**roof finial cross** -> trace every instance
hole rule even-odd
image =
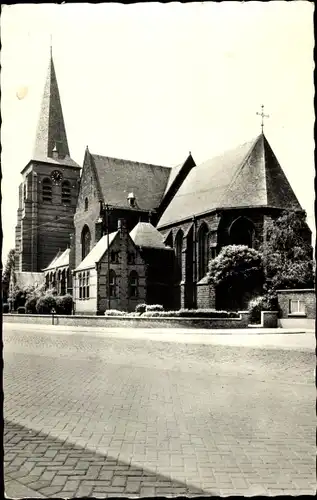
[[[52,34],[50,34],[50,54],[52,59],[52,44],[53,46],[52,38]]]
[[[264,118],[268,118],[270,116],[265,114],[264,113],[264,105],[261,105],[261,113],[259,112],[255,113],[260,116],[261,116],[261,132],[263,135],[264,122]]]

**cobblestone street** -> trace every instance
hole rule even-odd
[[[247,495],[314,494],[316,489],[315,456],[315,393],[314,370],[316,364],[314,348],[306,345],[307,334],[301,334],[306,347],[295,346],[289,350],[279,339],[278,348],[263,346],[263,336],[258,335],[259,347],[253,337],[251,346],[236,334],[235,345],[229,345],[226,336],[223,342],[210,343],[207,338],[195,344],[184,336],[177,342],[168,339],[168,334],[160,341],[148,338],[140,332],[131,332],[131,338],[122,337],[118,331],[82,332],[70,329],[4,324],[4,354],[5,480],[7,494],[20,487],[21,496],[43,497],[98,496],[218,495],[233,494]]]

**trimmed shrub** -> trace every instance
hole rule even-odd
[[[106,315],[104,316],[125,316],[127,313],[123,311],[112,309],[108,309],[110,310],[106,310],[104,314]]]
[[[147,307],[145,303],[141,303],[143,304],[137,304],[135,310],[135,312],[143,314],[146,310],[146,306]]]
[[[62,314],[69,315],[72,313],[73,307],[73,299],[71,295],[67,294],[63,296],[57,296],[56,299],[56,308],[57,314]]]
[[[279,311],[279,305],[278,307],[277,297],[273,294],[268,294],[263,296],[259,296],[254,299],[250,301],[249,305],[250,319],[250,324],[261,324],[261,311]]]
[[[4,303],[2,307],[2,312],[5,313],[9,313],[9,305],[8,303]]]
[[[154,304],[150,305],[146,305],[146,312],[155,311],[164,311],[164,309],[162,305],[158,304]]]
[[[25,314],[26,312],[26,308],[22,306],[21,306],[17,308],[17,313],[20,314]]]
[[[42,314],[51,314],[51,311],[53,308],[56,309],[56,298],[52,295],[46,294],[48,295],[43,296],[39,298],[36,304],[36,309],[37,313]]]
[[[28,298],[25,304],[26,312],[30,314],[35,314],[37,313],[36,306],[37,302],[39,299],[39,297],[37,296],[33,296]]]

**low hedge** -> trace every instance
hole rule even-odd
[[[56,297],[52,295],[48,294],[41,297],[37,300],[36,306],[36,310],[38,314],[51,314],[53,307],[56,311]]]
[[[8,303],[4,303],[2,307],[2,312],[5,313],[9,313],[9,305]]]
[[[23,306],[21,306],[17,308],[17,313],[20,314],[25,314],[26,312],[26,308]]]
[[[195,318],[205,318],[209,319],[218,318],[239,318],[239,314],[234,312],[223,311],[219,311],[211,309],[182,309],[177,311],[147,311],[141,316],[148,317],[172,317]]]
[[[66,295],[56,297],[56,310],[57,314],[65,315],[69,315],[72,314],[73,306],[73,299],[71,295],[70,294],[66,294]]]

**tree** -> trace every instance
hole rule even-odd
[[[279,217],[268,224],[266,232],[266,243],[263,248],[264,263],[267,283],[269,289],[273,290],[282,289],[305,288],[314,288],[314,272],[313,251],[310,243],[311,233],[306,221],[306,214],[303,212],[289,212],[283,214]]]
[[[2,292],[3,302],[7,302],[9,292],[9,288],[10,278],[12,271],[14,274],[15,264],[15,249],[11,249],[8,253],[8,254],[5,267],[2,276]]]
[[[264,272],[262,254],[258,251],[243,245],[231,245],[223,248],[217,257],[210,261],[208,275],[210,281],[214,286],[216,290],[216,296],[217,308],[236,310],[245,308],[250,298],[256,294],[261,293],[264,281]]]

